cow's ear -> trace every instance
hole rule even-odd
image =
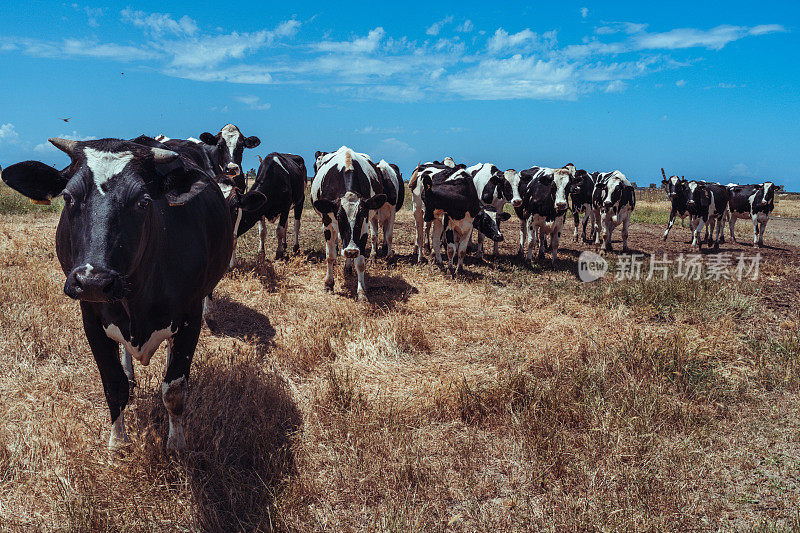
[[[8,167],[1,172],[2,180],[14,190],[35,201],[46,202],[58,195],[63,191],[68,181],[67,177],[61,172],[41,162],[35,161],[25,161]]]
[[[573,163],[569,163],[562,168],[564,168],[568,170],[573,178],[576,172],[576,169]]]
[[[259,138],[255,136],[250,136],[245,139],[244,142],[245,147],[251,149],[256,147],[260,145],[260,141],[261,142]]]
[[[259,191],[250,191],[241,198],[240,203],[241,208],[245,211],[252,212],[257,211],[263,207],[267,200],[267,197]]]
[[[381,193],[373,196],[364,202],[365,206],[370,210],[376,210],[383,206],[386,202],[387,198],[385,194]]]
[[[501,221],[506,221],[510,219],[511,215],[512,214],[505,212],[503,212],[498,215],[498,220]]]
[[[205,132],[201,134],[199,138],[203,143],[208,144],[214,146],[217,144],[217,137],[208,132]]]
[[[319,199],[312,203],[313,207],[320,213],[331,213],[335,212],[338,208],[337,204],[331,201],[324,199]]]
[[[203,191],[209,184],[208,179],[199,178],[194,180],[184,180],[166,190],[164,196],[167,200],[170,206],[181,206],[188,202]]]

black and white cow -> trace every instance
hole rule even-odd
[[[387,198],[386,203],[376,212],[376,216],[371,221],[371,231],[373,235],[373,253],[377,254],[379,241],[378,232],[379,225],[383,232],[383,243],[387,259],[392,257],[394,252],[392,247],[394,226],[397,212],[401,209],[405,200],[405,186],[398,166],[382,160],[376,165],[383,190]]]
[[[13,188],[33,200],[45,201],[61,194],[65,204],[56,233],[56,252],[66,278],[64,293],[80,302],[84,329],[101,377],[113,425],[109,445],[113,449],[127,440],[123,412],[129,397],[129,385],[134,379],[132,357],[147,365],[158,346],[167,340],[169,349],[161,396],[169,415],[168,449],[175,450],[185,446],[182,422],[190,368],[204,315],[204,301],[225,273],[232,249],[232,229],[225,200],[209,174],[198,168],[191,159],[172,151],[117,139],[85,141],[50,139],[51,143],[71,157],[71,165],[60,171],[33,160],[7,167],[2,178]],[[125,348],[120,361],[119,344]]]
[[[617,226],[622,225],[621,233],[623,244],[622,252],[628,252],[628,246],[627,242],[632,212],[635,207],[635,190],[632,184],[622,172],[616,170],[608,173],[598,173],[595,177],[595,186],[592,199],[593,217],[595,236],[595,243],[598,247],[604,244],[605,251],[612,251],[612,237],[613,231]]]
[[[467,167],[462,164],[456,165],[450,156],[444,158],[443,162],[436,161],[419,164],[415,169],[410,178],[408,187],[412,194],[412,211],[415,218],[415,227],[418,233],[417,238],[418,243],[422,241],[424,235],[425,247],[431,253],[430,236],[432,220],[423,220],[424,216],[424,207],[421,195],[422,188],[417,186],[418,178],[420,177],[423,170],[432,175],[441,172],[451,172],[457,168],[464,169]],[[422,248],[415,245],[414,254],[418,256],[418,260],[421,261],[423,254]],[[415,195],[415,189],[419,194]]]
[[[241,132],[238,127],[232,124],[226,124],[216,135],[206,132],[200,135],[200,140],[208,151],[211,162],[223,172],[243,174],[242,167],[243,152],[245,148],[254,148],[260,145],[260,139],[255,136],[245,137]]]
[[[753,246],[763,246],[763,235],[770,215],[774,207],[774,196],[776,187],[773,182],[768,181],[757,185],[743,185],[729,184],[727,188],[730,194],[730,231],[731,239],[736,242],[734,231],[735,223],[738,218],[751,219],[754,227],[754,233]]]
[[[662,185],[666,194],[671,207],[669,220],[663,238],[666,242],[669,233],[674,224],[676,216],[681,218],[681,226],[683,226],[685,217],[690,216],[686,206],[686,199],[685,190],[689,182],[681,177],[674,175],[667,178],[665,171],[661,168],[663,178]]]
[[[580,222],[580,215],[583,214],[582,231],[582,239],[587,242],[587,223],[591,221],[592,215],[592,198],[595,182],[594,183],[595,176],[582,169],[576,170],[575,180],[572,182],[569,195],[574,224],[574,238],[575,242],[579,242],[579,233],[578,229]],[[594,229],[593,224],[589,224],[591,232]],[[589,239],[594,238],[591,234]]]
[[[492,207],[495,212],[499,213],[503,212],[505,204],[513,201],[513,193],[510,181],[506,178],[506,174],[516,173],[512,170],[503,172],[491,163],[480,163],[467,168],[466,171],[472,175],[475,186],[479,196],[484,205]],[[478,257],[482,258],[483,254],[484,234],[478,231],[477,242],[477,249]],[[497,258],[499,242],[494,240],[493,256]]]
[[[730,193],[726,187],[719,184],[693,180],[688,182],[683,193],[690,218],[690,227],[693,239],[691,245],[692,249],[700,250],[703,240],[700,235],[704,226],[708,225],[709,232],[708,239],[709,246],[716,226],[716,236],[714,240],[714,248],[719,248],[720,236],[723,231],[723,222],[728,213],[728,208]]]
[[[266,221],[273,223],[277,220],[278,224],[276,230],[277,242],[276,259],[283,257],[287,245],[286,238],[289,213],[293,208],[294,218],[294,236],[293,253],[299,252],[299,237],[301,218],[305,200],[306,170],[304,159],[298,155],[279,153],[271,153],[262,159],[254,183],[248,192],[241,197],[240,201],[242,209],[241,218],[235,228],[237,238],[259,223],[260,254],[265,256],[266,228]]]
[[[368,238],[368,226],[376,216],[376,212],[386,203],[386,196],[383,192],[382,181],[377,168],[366,154],[358,153],[345,146],[334,152],[319,156],[315,164],[316,170],[311,189],[311,198],[314,209],[321,215],[326,243],[327,272],[324,283],[329,290],[333,290],[334,284],[333,276],[337,253],[337,241],[341,238],[341,248],[346,270],[354,264],[358,279],[357,296],[359,300],[367,299],[364,278],[366,263],[364,255]]]
[[[458,255],[458,262],[455,268],[456,273],[462,270],[471,231],[476,229],[494,241],[503,241],[503,236],[498,227],[498,221],[507,220],[511,216],[507,213],[498,213],[490,206],[486,206],[480,199],[471,174],[462,166],[440,168],[440,165],[434,164],[429,166],[421,165],[416,168],[410,184],[417,234],[416,248],[421,262],[423,245],[422,240],[422,224],[432,222],[433,232],[430,249],[438,264],[442,264],[441,253],[442,236],[444,232],[447,243],[448,266],[452,272],[454,256]]]
[[[538,255],[540,259],[544,258],[546,243],[546,235],[551,235],[552,263],[556,263],[559,243],[568,205],[568,196],[572,185],[576,180],[576,169],[572,163],[558,169],[542,167],[534,167],[521,171],[520,175],[524,185],[522,193],[523,204],[514,210],[524,225],[522,244],[523,250],[527,243],[527,260],[532,261],[534,241],[538,241]]]

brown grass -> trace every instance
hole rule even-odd
[[[800,444],[795,436],[800,428],[797,311],[779,304],[797,286],[796,251],[768,250],[762,282],[604,281],[585,286],[574,278],[574,255],[584,247],[565,240],[561,268],[527,267],[507,255],[495,263],[469,263],[465,275],[449,280],[436,266],[411,264],[411,216],[403,210],[395,239],[401,257],[389,266],[381,259],[368,267],[369,303],[355,303],[355,280],[343,280],[339,262],[333,295],[324,291],[319,222],[310,209],[304,218],[302,255],[282,262],[258,263],[254,233],[240,241],[237,266],[218,287],[217,332],[203,331],[194,363],[186,421],[189,452],[176,458],[165,453],[166,417],[160,398],[161,356],[149,367],[136,366],[138,386],[127,419],[133,443],[122,458],[107,456],[108,418],[99,378],[82,332],[76,304],[62,295],[63,278],[53,252],[55,215],[0,215],[0,496],[0,530],[117,531],[321,531],[378,530],[403,531],[780,529],[798,526]],[[660,229],[638,225],[632,230],[631,245],[643,251],[657,245]],[[516,243],[516,223],[510,222],[501,253],[510,255]]]

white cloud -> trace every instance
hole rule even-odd
[[[382,140],[379,144],[378,148],[375,152],[378,154],[376,157],[388,160],[398,159],[415,154],[416,150],[407,143],[394,137],[390,137]]]
[[[120,12],[123,21],[133,24],[134,26],[145,30],[154,37],[160,37],[166,34],[193,36],[200,30],[194,20],[186,15],[175,21],[171,14],[159,13],[148,13],[141,11],[133,11],[129,9],[125,9]]]
[[[613,80],[608,83],[604,89],[604,92],[609,93],[619,93],[623,92],[627,88],[627,84],[621,80]]]
[[[518,49],[526,49],[541,42],[539,36],[534,32],[527,28],[515,34],[510,34],[502,28],[498,28],[493,35],[488,41],[487,48],[490,53],[496,54],[506,52],[512,52]],[[542,35],[546,40],[555,41],[555,32],[548,32]]]
[[[290,38],[295,36],[301,27],[301,23],[295,19],[291,19],[286,21],[282,22],[275,28],[274,33],[275,36],[281,38]]]
[[[474,25],[472,21],[468,19],[467,19],[459,25],[456,28],[458,32],[464,33],[468,33],[474,30]]]
[[[99,27],[98,19],[102,16],[103,12],[103,8],[94,8],[87,6],[81,6],[76,3],[71,4],[71,6],[78,11],[82,11],[86,14],[87,18],[87,24],[91,27]]]
[[[14,123],[6,123],[1,125],[0,126],[0,142],[11,143],[17,143],[19,140],[19,136],[15,129]]]
[[[444,25],[450,24],[453,20],[453,16],[448,16],[443,19],[433,24],[427,28],[426,33],[427,35],[436,36],[438,35]]]
[[[72,140],[81,141],[95,140],[98,137],[90,136],[81,136],[78,132],[73,130],[72,134],[63,133],[54,137]],[[61,152],[49,142],[42,142],[44,143],[38,144],[34,147],[34,151],[45,154],[51,153],[52,154],[59,153]]]
[[[255,51],[271,43],[271,33],[265,30],[254,33],[241,33],[235,32],[228,34],[210,36],[167,43],[164,47],[164,51],[172,54],[171,64],[173,67],[204,68],[214,67],[226,60],[233,59],[241,59],[247,54]]]
[[[27,55],[46,58],[92,58],[126,62],[153,59],[160,55],[155,51],[133,46],[121,45],[113,43],[101,43],[93,40],[65,39],[61,42],[52,42],[33,39],[16,39],[14,43],[5,42],[2,46],[13,44],[12,50],[20,50]]]
[[[373,135],[390,135],[400,133],[404,131],[404,128],[400,127],[376,127],[369,125],[362,128],[358,128],[354,130],[354,134]]]
[[[675,81],[675,85],[678,87],[683,87],[687,84],[686,80],[682,79]]]
[[[587,7],[583,7],[581,8],[580,9],[580,13],[582,18],[585,19],[587,18],[589,13],[589,9]]]
[[[377,50],[381,41],[385,35],[385,30],[381,27],[377,27],[369,32],[366,37],[358,37],[351,41],[343,41],[339,42],[333,41],[324,41],[317,43],[313,46],[316,50],[324,52],[351,53],[369,53]]]
[[[751,28],[740,26],[723,25],[707,30],[702,30],[694,28],[681,28],[659,33],[642,33],[633,37],[633,44],[636,49],[681,49],[695,47],[701,47],[711,50],[719,50],[729,43],[743,38],[747,36],[757,36],[786,31],[784,27],[779,25],[762,25]]]
[[[738,163],[733,166],[729,171],[729,176],[733,178],[750,178],[755,176],[755,174],[746,164],[742,163]]]
[[[259,97],[251,95],[236,97],[235,100],[242,103],[246,105],[253,110],[260,110],[264,111],[270,109],[271,104],[266,102],[262,103]]]

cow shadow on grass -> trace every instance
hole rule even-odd
[[[189,529],[200,531],[268,531],[280,522],[275,501],[296,469],[291,441],[302,425],[301,413],[290,395],[285,381],[275,373],[265,371],[256,358],[240,353],[230,357],[212,357],[196,362],[192,369],[184,419],[187,449],[176,456],[165,451],[168,422],[159,387],[140,394],[136,399],[132,411],[136,445],[130,459],[141,465],[154,478],[165,480],[179,498],[184,487],[188,488],[191,522]]]
[[[418,294],[419,290],[414,286],[410,284],[402,277],[398,275],[390,275],[370,274],[368,267],[365,279],[367,290],[367,297],[370,304],[376,307],[389,310],[394,309],[398,303],[406,303],[412,295]],[[342,292],[345,297],[356,299],[357,294],[357,277],[355,273],[345,275]]]
[[[282,280],[282,276],[276,271],[272,260],[265,259],[263,256],[254,256],[238,259],[234,268],[229,275],[235,275],[245,273],[250,274],[257,278],[265,289],[269,292],[275,292],[279,284]]]
[[[224,296],[220,298],[215,298],[213,308],[214,322],[208,326],[210,331],[214,336],[225,336],[232,337],[255,344],[258,348],[268,348],[272,345],[276,332],[267,316],[228,297]]]

